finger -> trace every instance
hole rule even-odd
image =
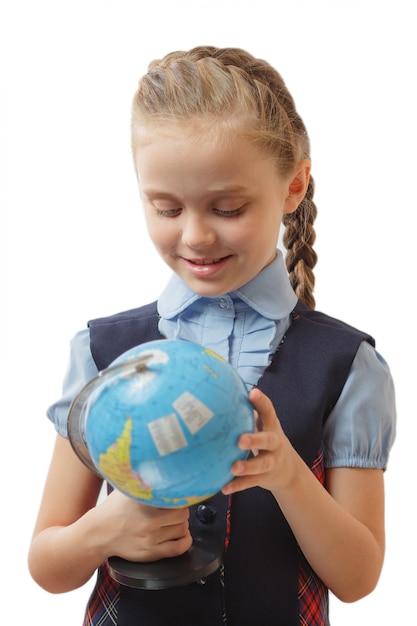
[[[154,507],[146,506],[145,511],[146,516],[158,527],[173,526],[183,523],[188,523],[190,512],[189,507],[167,509]]]
[[[257,428],[261,431],[278,429],[281,430],[281,426],[274,407],[271,400],[260,389],[255,387],[250,391],[249,398],[254,407],[257,421]]]
[[[257,418],[261,420],[271,412],[275,415],[275,411],[271,401],[259,388],[255,387],[249,392],[249,398],[254,407]]]
[[[231,470],[235,477],[250,476],[265,474],[273,468],[273,457],[269,454],[259,454],[259,455],[248,460],[244,461],[240,460],[234,463]]]
[[[175,525],[172,526],[162,527],[158,534],[158,544],[163,543],[169,541],[175,541],[186,537],[190,534],[188,523],[184,523]]]
[[[246,476],[242,477],[237,477],[232,480],[225,485],[222,489],[222,493],[225,495],[230,495],[253,487],[258,486],[258,478],[254,476]]]
[[[259,452],[263,450],[267,451],[271,451],[276,449],[279,443],[278,438],[278,433],[271,431],[263,431],[254,434],[246,433],[241,436],[238,441],[238,447],[242,450],[250,450]]]
[[[145,547],[139,547],[136,558],[135,553],[131,554],[129,560],[137,560],[143,562],[154,561],[162,558],[178,556],[186,552],[192,546],[192,537],[189,532],[182,537],[175,538],[157,543],[157,544],[148,543]]]

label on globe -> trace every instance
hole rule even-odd
[[[214,414],[214,412],[202,402],[188,391],[186,391],[173,402],[174,407],[188,428],[191,434],[195,434],[210,421]]]
[[[147,424],[149,430],[153,440],[160,455],[164,456],[180,449],[188,445],[175,412],[157,419]]]

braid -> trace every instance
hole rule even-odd
[[[316,236],[313,224],[317,214],[317,210],[313,201],[314,187],[314,180],[310,178],[308,188],[305,196],[295,212],[284,216],[283,222],[286,227],[283,239],[284,245],[287,251],[286,258],[286,264],[291,284],[298,298],[307,305],[314,309],[315,305],[315,300],[313,296],[313,290],[315,281],[313,269],[317,261],[317,255],[313,248]]]

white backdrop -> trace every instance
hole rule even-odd
[[[390,363],[396,382],[399,420],[398,436],[386,475],[387,552],[385,566],[378,588],[370,597],[350,606],[332,599],[332,625],[337,626],[376,624],[380,626],[417,623],[409,613],[414,594],[415,522],[411,513],[415,493],[414,464],[416,421],[413,357],[417,347],[411,298],[415,298],[415,110],[415,41],[410,2],[357,0],[199,1],[56,0],[49,2],[4,0],[0,16],[2,112],[1,248],[3,265],[1,374],[2,402],[1,454],[2,482],[1,553],[2,624],[40,623],[44,626],[73,626],[80,624],[91,583],[78,591],[54,597],[36,586],[27,573],[26,555],[49,461],[55,432],[45,416],[46,407],[59,396],[67,361],[70,338],[89,318],[144,304],[157,296],[169,275],[146,239],[129,147],[130,104],[137,80],[152,59],[173,50],[201,44],[243,47],[274,64],[284,76],[310,132],[319,217],[317,221],[317,307],[375,335],[379,350]]]

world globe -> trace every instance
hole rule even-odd
[[[72,426],[70,430],[79,432],[96,471],[111,485],[131,498],[151,506],[166,508],[191,506],[214,495],[232,478],[231,467],[235,460],[246,458],[247,452],[239,449],[238,441],[240,434],[254,431],[254,417],[246,386],[231,365],[213,351],[192,342],[176,340],[157,340],[142,344],[124,353],[83,390],[72,408]]]

